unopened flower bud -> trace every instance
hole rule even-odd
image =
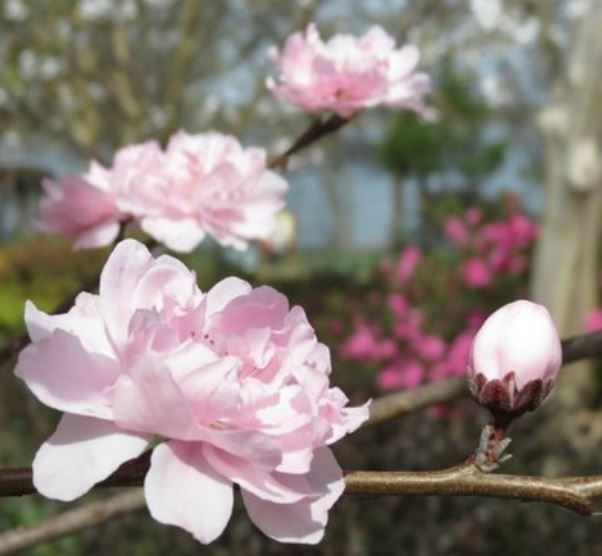
[[[544,306],[524,300],[518,300],[502,307],[489,316],[478,332],[472,344],[468,373],[469,386],[472,394],[478,403],[490,409],[494,415],[505,415],[511,418],[535,409],[549,393],[557,377],[562,361],[562,350],[557,331],[549,313]]]

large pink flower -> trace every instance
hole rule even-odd
[[[127,195],[123,196],[120,206],[138,219],[143,230],[175,251],[188,252],[199,244],[207,233],[223,245],[230,245],[240,249],[245,248],[249,240],[258,239],[268,240],[275,230],[276,215],[284,206],[283,198],[287,188],[286,181],[266,168],[266,155],[263,149],[242,147],[236,139],[216,132],[194,135],[179,132],[172,136],[163,157],[163,167],[158,180],[148,175],[149,184],[143,180],[129,188]]]
[[[226,278],[204,295],[196,286],[195,277],[182,263],[166,255],[155,260],[144,246],[133,240],[125,240],[116,247],[102,272],[99,295],[81,293],[69,313],[49,317],[28,302],[25,319],[32,342],[21,354],[15,371],[40,401],[64,413],[55,433],[41,447],[33,460],[34,485],[45,496],[66,501],[77,498],[107,477],[121,464],[143,452],[154,437],[165,441],[154,448],[144,487],[148,508],[156,520],[185,528],[202,542],[210,542],[221,534],[232,512],[233,484],[239,484],[250,518],[268,535],[280,541],[314,543],[322,537],[329,509],[343,491],[343,474],[327,446],[358,427],[368,417],[368,407],[346,408],[348,400],[341,390],[329,387],[330,357],[328,348],[318,341],[301,307],[290,308],[285,297],[269,287],[254,288],[238,278]]]
[[[432,116],[432,111],[425,106],[422,98],[430,89],[430,80],[426,74],[414,72],[419,60],[418,48],[408,45],[396,50],[394,40],[382,28],[375,26],[360,38],[349,35],[336,35],[327,42],[323,42],[315,24],[310,24],[304,33],[298,32],[289,37],[281,54],[274,48],[270,53],[271,60],[279,72],[277,79],[268,79],[267,84],[276,96],[305,110],[315,112],[333,111],[343,117],[350,117],[362,109],[381,105],[414,110],[426,117]]]
[[[276,228],[276,215],[283,206],[287,183],[267,168],[265,151],[258,148],[243,148],[235,138],[214,132],[196,135],[179,132],[172,136],[165,151],[154,141],[130,146],[118,151],[110,168],[94,164],[88,176],[64,178],[59,183],[49,182],[45,185],[47,194],[41,204],[39,227],[46,231],[77,237],[79,247],[94,247],[110,244],[117,236],[120,222],[126,220],[136,223],[153,238],[175,251],[190,252],[208,234],[224,245],[245,248],[250,240],[268,240]]]

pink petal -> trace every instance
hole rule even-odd
[[[54,434],[40,447],[33,461],[33,479],[35,488],[46,497],[66,501],[71,501],[87,492],[96,484],[106,478],[123,463],[140,455],[147,445],[148,438],[123,431],[111,422],[88,417],[66,414],[62,418]]]
[[[205,237],[205,233],[199,222],[192,218],[182,218],[178,219],[174,218],[147,217],[142,220],[141,227],[145,232],[158,241],[164,244],[173,251],[186,253],[190,252],[200,244]]]
[[[144,485],[146,501],[152,517],[161,523],[178,526],[188,531],[198,540],[203,543],[211,542],[221,535],[232,513],[233,501],[233,491],[231,482],[219,474],[207,463],[198,444],[171,441],[156,447],[152,454],[150,470],[147,474]]]
[[[152,264],[152,256],[144,245],[132,239],[128,239],[119,243],[112,252],[103,269],[100,279],[100,285],[99,289],[103,313],[107,327],[111,332],[111,336],[119,343],[123,342],[127,336],[127,330],[128,324],[136,308],[132,298],[140,279]]]
[[[80,235],[74,245],[75,250],[104,247],[111,244],[118,237],[120,225],[117,221],[112,220],[100,224],[86,231]]]
[[[90,311],[92,303],[85,303],[92,300],[85,298],[90,294],[81,293],[76,300],[76,306],[67,314],[49,315],[41,311],[30,301],[26,301],[24,318],[28,332],[32,342],[37,342],[50,336],[54,330],[60,329],[78,338],[86,351],[97,353],[110,357],[114,357],[114,350],[106,334],[104,324],[99,315],[95,315]],[[90,298],[98,298],[90,295]],[[84,309],[88,309],[88,315]]]
[[[309,494],[313,493],[309,484],[296,484],[292,487],[281,480],[284,475],[280,473],[275,473],[256,463],[236,456],[219,449],[209,444],[203,444],[203,453],[207,460],[218,472],[227,477],[233,482],[240,485],[243,489],[251,492],[263,499],[281,503],[293,503],[301,500]],[[303,476],[297,476],[300,481],[304,482]]]
[[[229,277],[220,281],[208,291],[205,298],[206,308],[206,316],[209,317],[225,308],[234,298],[249,294],[252,288],[247,282],[236,277]]]
[[[14,374],[24,380],[31,391],[42,403],[61,411],[94,417],[112,419],[111,404],[106,391],[116,380],[119,369],[115,361],[103,355],[87,352],[78,338],[62,330],[58,329],[45,339],[30,345],[21,352]]]
[[[324,448],[316,451],[312,464],[312,468],[307,478],[315,487],[323,490],[323,495],[316,498],[307,498],[293,504],[280,504],[271,502],[261,498],[243,489],[242,496],[250,518],[266,535],[280,542],[289,542],[309,544],[316,544],[322,539],[328,516],[328,511],[343,492],[344,486],[342,472],[330,450]]]
[[[177,438],[183,440],[199,440],[199,427],[191,412],[184,396],[164,362],[150,355],[136,360],[136,365],[129,368],[127,374],[123,374],[115,384],[113,399],[115,419],[121,426],[128,429],[163,435],[170,438]]]

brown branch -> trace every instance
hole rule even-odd
[[[354,471],[346,474],[346,493],[354,493],[384,495],[414,495],[467,496],[512,499],[524,501],[550,503],[573,511],[584,516],[591,516],[593,512],[593,501],[602,497],[602,476],[564,477],[559,478],[488,473],[481,471],[474,464],[469,463],[439,471],[409,472],[388,472]]]
[[[409,390],[401,391],[378,398],[372,402],[370,409],[370,416],[368,424],[373,424],[406,414],[413,413],[439,403],[451,401],[468,393],[466,377],[458,376],[431,383]]]
[[[387,471],[350,471],[345,474],[345,494],[445,496],[460,496],[511,499],[529,502],[540,502],[552,504],[572,511],[584,516],[592,516],[594,500],[602,498],[602,476],[564,477],[554,478],[486,473],[470,462],[444,470],[413,472]],[[144,507],[144,497],[141,489],[131,493],[121,494],[100,502],[96,502],[58,515],[38,524],[13,530],[0,535],[0,555],[25,548],[108,520],[128,512]],[[136,486],[140,484],[149,464],[148,454],[129,464],[131,474],[128,485]],[[122,469],[99,486],[128,486]]]
[[[64,512],[34,525],[20,527],[0,534],[0,555],[9,554],[45,542],[52,540],[79,530],[99,524],[114,518],[143,508],[145,504],[144,496],[141,488],[136,490],[120,494],[101,501],[90,503],[75,509]]]
[[[336,132],[350,121],[352,118],[343,118],[335,114],[325,119],[319,118],[309,125],[301,135],[296,139],[292,145],[281,154],[268,160],[268,166],[271,168],[277,168],[286,169],[288,158],[293,154],[297,153],[325,136]]]
[[[562,345],[563,365],[565,365],[583,359],[602,358],[602,330],[575,336],[562,340]]]

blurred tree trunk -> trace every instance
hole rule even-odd
[[[340,174],[340,152],[332,142],[325,148],[326,158],[329,162],[324,169],[324,174],[323,181],[333,220],[334,231],[333,236],[335,246],[338,250],[347,251],[352,247],[352,232],[350,228],[350,220],[349,199],[353,194],[349,189],[349,184],[343,183],[345,190],[341,191],[338,185],[341,185]]]
[[[392,186],[393,190],[392,192],[393,196],[391,228],[390,235],[390,245],[394,248],[398,248],[404,238],[404,214],[405,204],[404,200],[405,190],[405,183],[403,175],[396,174]]]
[[[602,161],[601,154],[602,126],[602,111],[599,106],[602,96],[602,3],[595,1],[581,21],[575,24],[573,45],[558,75],[553,102],[539,114],[538,120],[545,142],[546,203],[536,255],[532,284],[532,297],[548,307],[561,333],[565,335],[583,331],[586,313],[597,305],[597,264],[602,203]],[[590,377],[587,372],[570,372],[565,377],[562,397],[574,402],[587,400]]]

